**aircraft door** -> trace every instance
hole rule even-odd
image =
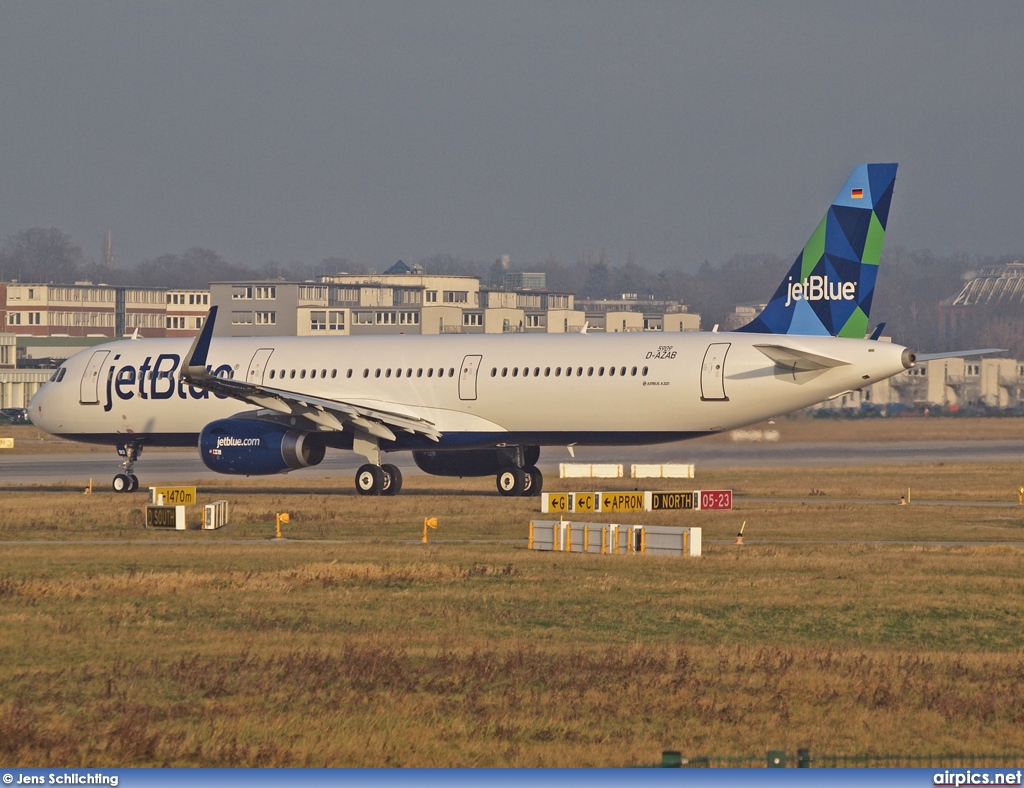
[[[110,351],[95,351],[92,355],[83,375],[80,386],[80,404],[99,404],[99,393],[100,373]]]
[[[460,399],[468,401],[477,399],[477,378],[480,362],[482,359],[482,355],[467,355],[464,359],[462,366],[459,382],[459,393]]]
[[[724,386],[724,369],[726,357],[732,343],[713,343],[708,347],[703,360],[701,372],[701,401],[728,401]]]
[[[262,385],[266,367],[274,349],[262,348],[256,351],[250,363],[246,376],[246,382]]]

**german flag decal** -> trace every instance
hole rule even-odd
[[[851,189],[851,198],[855,199],[859,199],[863,198],[863,189],[859,188]]]

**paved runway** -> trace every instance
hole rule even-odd
[[[1024,440],[954,441],[803,443],[724,443],[698,440],[656,446],[638,447],[577,447],[575,461],[565,448],[543,448],[539,465],[545,474],[557,477],[559,462],[589,462],[650,463],[681,462],[694,463],[700,468],[787,466],[792,467],[955,462],[1015,462],[1024,460]],[[40,484],[87,484],[91,476],[97,485],[106,485],[119,469],[119,460],[112,448],[109,452],[24,455],[0,453],[0,488]],[[143,487],[153,479],[164,483],[226,478],[205,468],[196,452],[145,452],[135,468]],[[363,459],[349,452],[330,451],[321,465],[293,473],[302,478],[351,478]],[[420,475],[408,452],[386,457],[408,475]]]

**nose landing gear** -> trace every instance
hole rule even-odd
[[[142,447],[132,443],[117,445],[118,456],[125,458],[121,465],[125,472],[114,475],[111,488],[118,493],[126,493],[135,492],[139,486],[139,481],[134,472],[134,465],[142,451]]]

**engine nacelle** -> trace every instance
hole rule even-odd
[[[431,475],[465,477],[478,477],[495,475],[510,464],[501,449],[464,449],[462,450],[430,450],[413,452],[414,461],[421,470]],[[537,446],[523,446],[525,465],[530,466],[535,464],[539,458],[540,450]]]
[[[200,432],[199,447],[202,461],[209,469],[222,474],[251,475],[270,475],[317,465],[324,459],[326,445],[321,435],[255,419],[229,418],[211,422]]]

